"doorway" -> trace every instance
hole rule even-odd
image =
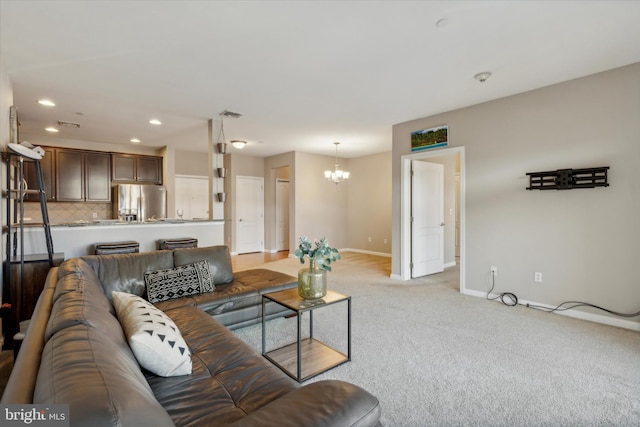
[[[453,212],[445,207],[445,223],[449,223],[452,230],[456,229],[456,223],[459,217],[459,231],[453,241],[459,240],[459,258],[453,259],[459,259],[460,277],[459,287],[461,292],[465,292],[465,181],[465,152],[464,147],[457,147],[437,150],[432,152],[422,152],[401,156],[401,183],[400,208],[401,212],[400,249],[400,279],[405,280],[411,279],[411,253],[412,248],[411,223],[411,207],[412,203],[411,188],[411,164],[413,160],[431,160],[439,158],[455,159],[456,169],[459,173],[459,202],[454,204]],[[452,263],[445,263],[445,267],[456,264]]]
[[[444,267],[444,165],[440,163],[433,163],[418,159],[412,161],[411,204],[411,277],[415,278],[442,272]]]
[[[264,178],[258,177],[236,176],[236,188],[237,236],[237,253],[262,252],[264,247]]]
[[[176,213],[168,213],[168,217],[172,218],[179,215],[177,211],[181,211],[182,215],[184,219],[209,219],[209,213],[208,198],[202,196],[208,194],[209,182],[207,176],[197,176],[175,175],[175,201]]]

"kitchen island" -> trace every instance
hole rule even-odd
[[[51,233],[55,253],[64,253],[64,259],[92,254],[95,243],[127,241],[137,241],[140,245],[140,252],[156,251],[157,240],[161,239],[190,237],[198,239],[198,246],[203,247],[224,244],[224,220],[161,220],[149,222],[124,222],[114,221],[81,222],[51,225]],[[24,230],[24,243],[25,255],[42,254],[47,252],[44,229],[40,226],[26,226]]]

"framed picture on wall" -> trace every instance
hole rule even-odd
[[[416,151],[444,147],[448,145],[448,124],[428,129],[416,131],[411,133],[411,151]]]

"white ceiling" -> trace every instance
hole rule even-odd
[[[334,141],[341,141],[340,157],[354,157],[391,150],[391,125],[518,93],[640,61],[640,1],[140,1],[38,1],[0,0],[0,49],[2,65],[12,81],[14,101],[20,115],[21,135],[46,135],[44,128],[61,120],[82,124],[80,129],[62,128],[56,137],[127,145],[134,135],[150,146],[173,144],[180,150],[206,151],[206,123],[226,109],[244,114],[240,119],[225,119],[226,139],[247,139],[246,155],[268,156],[293,150],[334,155]],[[472,76],[481,71],[494,73],[486,83],[478,83]],[[49,97],[58,105],[47,109],[35,101]],[[147,124],[155,116],[164,122],[159,128]],[[440,19],[448,19],[447,26],[435,26]]]

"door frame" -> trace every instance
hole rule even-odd
[[[290,206],[291,202],[290,187],[291,182],[290,179],[280,178],[276,178],[275,183],[275,225],[274,232],[275,241],[274,243],[275,249],[274,253],[283,250],[291,250],[290,235],[290,221],[291,215],[289,215],[289,221],[287,239],[289,248],[285,249],[280,249],[278,242],[278,234],[279,218],[281,214],[279,207],[280,205],[278,186],[278,183],[285,182],[289,184],[289,197],[288,195],[289,202],[287,208],[289,214],[290,212]]]
[[[420,152],[401,156],[401,183],[400,206],[401,227],[400,234],[400,280],[411,280],[411,271],[410,267],[411,259],[411,224],[410,220],[411,214],[411,161],[418,159],[426,159],[430,157],[439,157],[459,154],[460,158],[460,204],[458,208],[460,215],[460,292],[464,293],[466,289],[465,282],[466,247],[465,240],[466,229],[465,210],[465,180],[466,176],[465,165],[465,147],[452,147],[426,152]]]

